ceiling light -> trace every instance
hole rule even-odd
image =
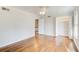
[[[47,8],[45,7],[41,7],[40,11],[40,15],[45,15],[47,10]]]
[[[45,15],[45,13],[46,12],[42,11],[41,10],[40,15]]]

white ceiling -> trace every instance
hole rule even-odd
[[[76,7],[72,7],[63,6],[59,7],[49,7],[48,11],[48,15],[55,16],[71,16],[72,15],[75,8]]]
[[[74,6],[75,7],[71,6],[48,6],[47,11],[47,15],[50,16],[56,16],[54,17],[59,16],[72,16],[73,12],[74,11],[76,7]],[[40,6],[14,6],[14,8],[17,8],[24,11],[28,11],[34,13],[34,14],[39,15],[40,10]]]

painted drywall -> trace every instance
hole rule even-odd
[[[10,11],[2,10],[0,6],[0,47],[7,46],[5,45],[11,44],[18,41],[26,39],[30,37],[34,36],[34,24],[36,17],[36,15],[26,11],[27,12],[25,12],[21,10],[10,7],[9,6]]]
[[[55,17],[50,17],[46,19],[45,18],[41,19],[40,18],[39,27],[39,32],[42,34],[53,36],[55,36],[55,29],[56,31],[55,27],[56,29],[55,22]]]
[[[46,19],[44,19],[44,18],[39,20],[39,32],[43,34],[54,36],[65,36],[63,35],[68,36],[70,35],[70,29],[72,24],[71,23],[71,19],[73,19],[69,16],[66,20],[64,16],[61,17],[50,17]]]

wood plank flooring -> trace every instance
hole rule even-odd
[[[64,36],[64,38],[62,38],[63,40],[60,44],[58,48],[56,45],[56,38],[51,36],[41,35],[39,37],[39,43],[35,42],[35,38],[34,37],[20,41],[21,42],[17,42],[13,44],[0,48],[0,52],[67,52],[67,48],[69,45],[71,41],[70,40],[68,37]]]

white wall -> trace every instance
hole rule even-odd
[[[51,18],[44,19],[40,19],[39,26],[39,30],[40,34],[50,35],[51,36],[55,36],[55,29],[56,31],[55,26],[55,18],[53,17],[49,17]]]
[[[49,17],[51,18],[46,19],[46,25],[45,23],[46,29],[45,27],[46,31],[45,34],[48,35],[55,36],[55,29],[56,31],[55,26],[56,28],[55,23],[56,25],[55,20],[57,20],[53,17]]]
[[[40,33],[43,34],[54,36],[65,36],[63,35],[68,36],[72,33],[70,33],[71,25],[73,24],[70,23],[72,18],[70,17],[72,16],[67,16],[67,18],[63,16],[61,17],[55,17],[57,18],[53,17],[50,17],[46,19],[40,19],[40,20],[39,24],[40,22],[39,27]],[[66,18],[66,19],[65,20],[65,18]]]
[[[39,20],[39,33],[41,34],[45,34],[45,22],[43,21],[46,21],[42,18],[40,19]]]
[[[35,21],[34,20],[36,19],[36,15],[33,14],[26,11],[27,12],[24,12],[21,10],[16,9],[11,7],[9,7],[10,9],[10,11],[7,11],[1,10],[1,6],[0,9],[0,47],[2,47],[15,42],[26,39],[30,37],[34,36],[34,23]]]

